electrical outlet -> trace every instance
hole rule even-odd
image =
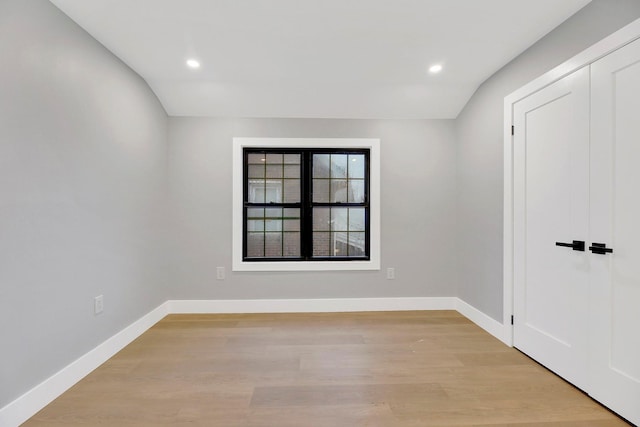
[[[387,278],[388,280],[392,280],[395,279],[395,268],[391,267],[387,268]]]
[[[217,280],[224,280],[225,278],[225,267],[217,267],[216,270],[216,276]]]
[[[104,308],[104,304],[103,295],[99,295],[94,298],[94,314],[99,314],[103,312]]]

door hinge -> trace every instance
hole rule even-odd
[[[511,315],[511,325],[514,325],[514,317],[515,316]]]
[[[511,129],[511,135],[513,136],[515,133],[515,128],[512,124]]]

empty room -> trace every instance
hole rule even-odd
[[[433,426],[496,427],[604,427],[640,425],[640,197],[640,0],[0,0],[0,427],[33,426],[412,427]]]

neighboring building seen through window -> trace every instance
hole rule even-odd
[[[243,261],[303,260],[308,261],[337,260],[369,260],[369,149],[342,150],[338,149],[271,149],[265,150],[244,148],[244,222]]]

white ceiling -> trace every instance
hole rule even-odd
[[[145,79],[157,95],[169,114],[176,116],[266,117],[364,118],[455,118],[476,89],[483,81],[591,0],[50,0]],[[199,70],[188,69],[184,62],[193,56],[203,64]],[[445,68],[439,75],[429,75],[427,67],[440,62]]]

